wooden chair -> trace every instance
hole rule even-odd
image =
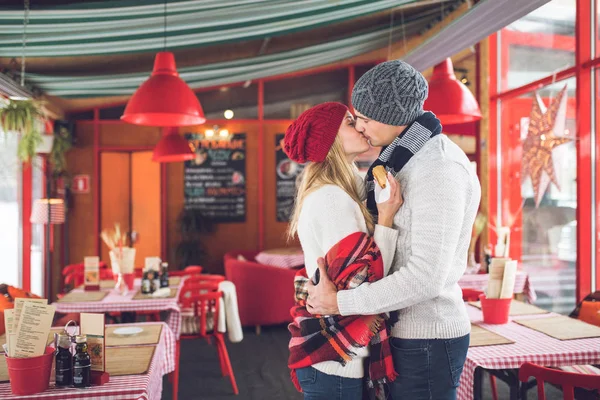
[[[537,384],[538,400],[546,400],[544,385],[545,382],[560,386],[563,392],[563,398],[566,400],[575,400],[575,388],[582,388],[600,391],[600,375],[567,372],[556,369],[543,367],[532,363],[524,363],[519,370],[519,381],[527,383],[530,377],[535,377]]]
[[[228,375],[235,395],[239,394],[238,389],[225,343],[224,334],[218,331],[219,314],[220,306],[219,301],[224,294],[218,290],[218,281],[189,281],[198,277],[194,276],[187,279],[180,293],[179,301],[182,307],[192,309],[194,317],[197,321],[197,333],[191,334],[181,335],[181,339],[190,339],[201,338],[208,339],[213,337],[218,351],[221,372],[224,377]],[[212,322],[208,319],[210,314]],[[176,360],[178,366],[179,360]]]

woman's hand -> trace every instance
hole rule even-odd
[[[392,228],[394,216],[402,205],[403,201],[400,185],[398,181],[388,172],[387,176],[390,187],[390,197],[387,201],[377,204],[378,212],[378,224],[384,226]]]

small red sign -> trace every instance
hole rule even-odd
[[[75,193],[89,193],[90,189],[89,180],[90,182],[90,176],[88,175],[77,175],[73,177],[72,192]]]

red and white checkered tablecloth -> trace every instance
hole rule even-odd
[[[488,369],[517,369],[525,362],[530,362],[545,366],[562,366],[584,364],[600,364],[600,338],[579,339],[562,341],[551,337],[513,322],[501,325],[491,325],[482,323],[482,314],[480,310],[468,305],[467,309],[472,322],[514,341],[516,343],[491,346],[485,346],[469,348],[465,365],[462,373],[458,390],[458,400],[473,400],[474,374],[476,367],[482,367]],[[521,319],[546,318],[558,314],[550,313],[538,315],[524,315],[512,319]]]
[[[304,254],[301,249],[285,251],[287,249],[277,249],[272,252],[268,250],[260,252],[254,259],[259,263],[284,268],[293,268],[304,264]]]
[[[131,375],[110,377],[109,383],[101,386],[94,386],[85,389],[65,388],[55,388],[52,382],[49,389],[45,392],[27,396],[15,396],[11,394],[10,383],[0,383],[0,399],[13,399],[17,400],[34,399],[49,399],[72,400],[76,399],[97,400],[161,400],[163,376],[175,370],[175,353],[176,339],[174,334],[166,324],[162,322],[163,326],[160,339],[153,356],[148,372],[142,375]],[[134,324],[141,326],[149,324],[156,324],[158,322]]]
[[[523,271],[518,271],[515,280],[514,293],[522,293],[528,299],[529,303],[534,303],[537,298],[535,291],[531,284],[527,273]],[[486,289],[488,284],[489,274],[465,274],[459,279],[458,283],[461,288],[469,288],[482,291]]]
[[[68,303],[64,302],[57,302],[53,303],[56,307],[56,312],[63,313],[76,313],[85,312],[96,313],[119,312],[164,311],[168,312],[167,324],[178,340],[180,336],[181,324],[181,310],[178,302],[179,294],[183,285],[183,278],[178,287],[177,295],[173,298],[158,298],[135,300],[132,299],[140,287],[140,280],[136,279],[133,290],[123,296],[113,289],[108,291],[109,292],[101,301],[77,302]],[[79,292],[83,289],[72,289]]]

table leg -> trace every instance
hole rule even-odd
[[[176,343],[175,366],[175,368],[172,374],[173,382],[172,380],[173,388],[173,393],[172,398],[173,400],[177,400],[178,398],[179,375],[180,357],[180,340],[177,340]]]
[[[479,367],[476,367],[474,373],[474,379],[473,390],[474,390],[473,394],[474,400],[482,400],[483,398],[482,392],[483,392],[482,388],[483,376],[483,368]]]

